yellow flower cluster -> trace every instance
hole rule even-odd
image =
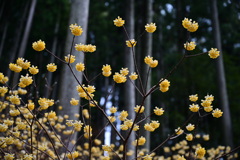
[[[132,47],[136,46],[136,42],[137,43],[134,39],[129,39],[131,40],[127,40],[126,43],[127,47]]]
[[[154,112],[155,115],[159,116],[163,115],[164,111],[163,108],[161,108],[155,107]]]
[[[142,136],[140,138],[132,142],[132,145],[136,146],[138,143],[138,146],[141,146],[145,144],[146,140],[146,138]]]
[[[218,48],[211,48],[211,49],[208,53],[209,57],[213,59],[217,59],[215,58],[219,57],[220,53],[221,52],[216,49]]]
[[[88,125],[87,124],[84,128],[84,136],[86,139],[90,139],[88,138],[92,137],[92,127]]]
[[[71,24],[69,27],[71,31],[71,33],[75,36],[80,36],[82,34],[83,30],[82,30],[81,26],[79,26],[75,23],[76,24]]]
[[[113,76],[113,80],[117,83],[122,83],[126,82],[127,79],[126,76],[123,75],[118,73],[119,72],[115,72],[115,74]]]
[[[28,75],[24,76],[21,75],[20,81],[18,85],[19,87],[24,88],[32,84],[33,80],[32,77],[27,74]]]
[[[85,69],[85,65],[82,63],[77,63],[75,66],[76,70],[80,72],[83,72]]]
[[[120,27],[124,25],[125,24],[125,20],[122,20],[122,18],[118,16],[115,20],[113,20],[115,26]]]
[[[182,20],[182,24],[184,28],[188,30],[190,32],[195,32],[198,28],[199,27],[198,23],[194,21],[192,23],[192,19],[184,18],[184,20]]]
[[[200,108],[198,104],[191,104],[189,107],[190,111],[194,112],[198,112],[199,108]]]
[[[37,74],[39,71],[38,67],[36,66],[31,65],[33,66],[29,67],[29,73],[33,75]]]
[[[124,121],[125,122],[121,125],[120,126],[121,130],[127,130],[131,128],[133,124],[133,122],[131,118],[130,120],[125,118]],[[119,117],[119,119],[120,119],[120,118]]]
[[[103,76],[108,77],[110,76],[112,72],[111,71],[111,66],[107,64],[105,65],[103,65],[102,70],[102,72]]]
[[[69,55],[65,56],[65,62],[70,63],[74,63],[75,61],[75,56],[73,55],[67,54]]]
[[[123,121],[127,118],[128,114],[128,112],[123,110],[118,117],[119,119],[119,120]]]
[[[54,100],[45,98],[39,98],[38,103],[40,105],[39,110],[45,110],[49,108],[49,107],[54,105]]]
[[[20,67],[20,66],[16,64],[10,63],[9,65],[9,69],[17,73],[22,71],[22,67]]]
[[[157,67],[158,63],[158,60],[153,60],[153,57],[147,56],[144,58],[144,62],[148,65],[149,65],[149,67],[153,68]]]
[[[68,159],[72,160],[73,159],[77,158],[79,156],[79,152],[75,151],[74,152],[68,153],[67,154]]]
[[[167,79],[163,80],[159,85],[160,87],[160,91],[165,92],[167,92],[169,90],[170,82],[171,81],[169,81]]]
[[[156,27],[155,23],[152,23],[145,25],[145,29],[148,33],[152,33],[156,31]]]
[[[145,108],[144,106],[136,105],[138,106],[134,107],[135,112],[138,113],[143,113]],[[141,108],[141,109],[140,110],[140,108]]]
[[[55,63],[51,63],[47,65],[47,70],[50,72],[55,72],[57,68],[57,64],[56,66]]]
[[[35,51],[43,51],[45,48],[45,42],[41,40],[36,41],[38,42],[33,42],[32,47]]]
[[[82,85],[82,88],[79,84],[76,88],[78,92],[80,97],[83,98],[85,98],[87,100],[92,100],[90,99],[94,97],[94,94],[93,94],[95,91],[95,87],[90,85],[87,86],[87,87],[84,85]]]
[[[129,77],[131,80],[136,80],[138,77],[138,75],[134,72],[130,74]]]
[[[151,132],[155,131],[155,129],[157,129],[160,125],[161,124],[157,121],[151,121],[151,123],[147,123],[144,125],[144,129]]]
[[[205,156],[206,152],[205,148],[200,147],[196,149],[195,154],[197,158],[201,159]]]
[[[195,42],[191,41],[193,42],[188,43],[190,42],[186,42],[184,45],[184,48],[189,51],[190,51],[194,50],[196,46]]]
[[[79,104],[79,100],[74,99],[76,98],[71,98],[70,104],[73,105],[78,105]]]
[[[195,102],[198,100],[198,94],[194,94],[196,95],[190,95],[189,98],[190,101]]]
[[[91,44],[86,45],[79,43],[81,44],[75,44],[75,48],[77,51],[88,52],[95,52],[96,50],[96,46],[95,45],[91,45]]]
[[[23,68],[21,69],[28,69],[30,66],[31,65],[30,62],[29,62],[23,58],[18,58],[16,62],[18,66],[19,65],[21,67]]]

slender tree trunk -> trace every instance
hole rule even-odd
[[[124,88],[124,104],[129,114],[129,119],[134,119],[135,115],[135,113],[133,109],[134,108],[136,104],[135,93],[135,88],[133,84],[128,80],[125,85]],[[134,0],[126,0],[126,19],[126,24],[125,26],[128,32],[129,36],[130,39],[134,39],[135,34],[134,27],[135,22],[134,21]],[[134,63],[132,51],[132,48],[126,47],[125,50],[125,65],[129,70],[130,73],[134,72]],[[127,147],[127,151],[131,151],[129,150],[135,151],[135,147],[131,144],[135,139],[135,134],[133,131],[128,140]],[[133,156],[128,156],[129,159],[133,159],[135,154],[131,155]],[[125,38],[128,39],[128,37]]]
[[[224,138],[226,145],[228,145],[233,146],[232,131],[231,114],[230,116],[229,102],[226,83],[224,67],[223,59],[223,55],[221,54],[221,56],[216,60],[217,76],[218,85],[220,102],[221,107],[223,110],[223,124],[224,134]],[[218,12],[217,4],[217,0],[212,0],[211,2],[212,10],[211,15],[212,13],[212,24],[213,28],[214,40],[216,46],[220,52],[222,53],[221,36],[219,23]]]
[[[21,43],[18,55],[19,57],[23,57],[25,53],[26,48],[28,40],[28,39],[30,32],[33,19],[36,6],[37,2],[37,0],[32,0],[32,3],[31,4],[29,13],[26,26],[23,37]]]
[[[59,99],[60,103],[63,107],[63,109],[58,113],[61,115],[69,115],[69,119],[74,120],[78,119],[73,115],[80,112],[79,111],[79,107],[73,106],[71,106],[69,102],[71,98],[80,99],[78,94],[76,90],[76,87],[78,84],[71,73],[70,70],[67,65],[64,65],[62,69],[61,82]],[[77,23],[79,25],[83,28],[83,34],[80,36],[75,37],[75,39],[74,44],[79,43],[85,44],[86,43],[87,33],[88,17],[89,11],[89,0],[72,0],[71,3],[71,8],[69,24],[73,24]],[[68,54],[70,53],[73,36],[69,30],[68,33],[66,41],[65,53]],[[84,54],[79,52],[74,49],[72,51],[72,55],[76,56],[76,61],[79,62],[83,62],[84,58]],[[81,83],[82,81],[82,74],[79,72],[75,72],[77,77],[78,78]],[[72,138],[70,139],[75,140],[76,140],[77,136],[77,134],[73,134]],[[72,144],[69,144],[68,148],[71,150],[73,146]]]
[[[4,25],[3,33],[1,38],[0,51],[0,59],[3,51],[3,48],[6,38],[8,28],[9,22],[5,22],[7,23]]]
[[[143,54],[144,52],[145,56],[152,56],[152,34],[150,33],[146,33],[144,41],[143,50]],[[153,0],[145,0],[146,10],[146,23],[151,23],[153,19]],[[148,91],[151,87],[151,71],[149,72],[149,76],[147,80],[147,74],[149,69],[148,65],[144,64],[143,69],[143,75],[146,75],[144,76],[143,77],[143,82],[144,86],[146,83],[146,91]],[[144,106],[145,106],[145,115],[150,115],[151,111],[151,95],[149,95],[146,99]],[[150,149],[150,132],[145,130],[142,131],[144,132],[143,134],[147,140],[144,146],[144,148],[151,150]],[[144,123],[148,123],[149,120],[148,120]]]

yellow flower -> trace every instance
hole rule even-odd
[[[29,72],[34,75],[38,73],[39,71],[38,67],[36,66],[31,65],[33,66],[29,67]]]
[[[170,83],[171,82],[166,79],[164,80],[159,84],[160,88],[160,91],[165,92],[169,90]]]
[[[89,44],[86,46],[87,50],[86,52],[95,52],[96,50],[96,46],[94,45]]]
[[[85,52],[86,50],[86,46],[85,45],[80,43],[81,44],[75,44],[75,48],[77,51],[81,51]]]
[[[124,76],[128,75],[129,71],[128,68],[123,68],[120,70],[120,74],[124,75]]]
[[[190,111],[194,112],[198,112],[199,108],[199,105],[197,104],[192,104],[192,106],[191,104],[189,108],[190,110]]]
[[[2,81],[4,77],[4,74],[0,72],[0,81]]]
[[[114,20],[113,21],[115,26],[120,27],[124,25],[125,21],[126,20],[121,20],[123,19],[118,16],[119,17]]]
[[[208,134],[204,134],[206,135],[203,135],[203,139],[204,141],[208,141],[210,138]]]
[[[129,40],[128,41],[127,39],[126,44],[128,47],[132,47],[136,46],[136,44],[137,42],[133,39]]]
[[[157,67],[158,63],[158,60],[154,60],[148,65],[152,68],[153,68]]]
[[[163,108],[161,108],[155,107],[154,112],[155,115],[159,116],[163,115],[164,111]]]
[[[123,130],[128,130],[129,127],[125,124],[121,124],[123,125],[120,125],[120,129]]]
[[[8,92],[8,88],[4,86],[2,87],[0,87],[0,93],[3,94],[7,93]]]
[[[81,121],[74,120],[76,121],[72,124],[74,127],[75,131],[79,131],[77,132],[81,131],[81,129],[83,125],[83,123],[81,123]]]
[[[113,116],[108,116],[109,121],[113,123],[114,122],[116,121],[116,118]]]
[[[138,113],[143,113],[145,108],[143,107],[145,106],[140,107],[142,106],[138,105],[135,107],[134,108],[135,112]],[[140,109],[141,107],[141,111]],[[139,112],[139,110],[140,110],[140,111]]]
[[[36,51],[43,51],[45,48],[45,42],[41,40],[40,40],[36,42],[35,41],[32,45],[32,48]]]
[[[202,159],[206,153],[206,152],[205,148],[200,147],[196,149],[195,154],[197,157],[197,158]]]
[[[146,138],[142,136],[138,139],[138,145],[140,145],[140,146],[145,144],[146,140]]]
[[[143,160],[152,160],[152,156],[147,154],[147,155],[143,157]]]
[[[103,65],[102,69],[102,73],[105,77],[109,77],[110,76],[112,72],[111,71],[111,66],[107,64],[105,65]]]
[[[185,156],[179,156],[177,160],[187,160],[183,157]]]
[[[128,114],[128,112],[123,110],[120,114],[118,118],[122,121],[123,121],[127,118]]]
[[[48,119],[54,119],[56,116],[56,112],[52,111],[47,114]]]
[[[130,119],[125,119],[124,121],[124,125],[127,125],[129,129],[130,128],[131,128],[133,124],[133,123],[132,119],[128,120]]]
[[[16,64],[10,63],[9,66],[10,70],[11,70],[17,73],[22,71],[22,67]]]
[[[199,26],[197,25],[199,24],[194,21],[192,23],[192,19],[184,18],[184,20],[182,22],[183,27],[189,31],[190,32],[195,32],[198,28]]]
[[[132,80],[136,80],[138,77],[138,75],[134,72],[135,73],[130,73],[132,74],[128,77]]]
[[[8,125],[7,125],[3,123],[4,124],[0,124],[0,132],[4,132],[7,131],[8,127]]]
[[[56,66],[55,63],[51,63],[47,65],[47,70],[50,72],[55,72],[57,68],[57,64]]]
[[[207,107],[204,107],[204,111],[209,112],[211,112],[213,109],[213,107],[211,106]]]
[[[16,62],[17,64],[18,65],[24,69],[28,69],[30,66],[30,61],[29,63],[26,59],[24,62],[24,58],[18,58]]]
[[[89,113],[87,109],[83,109],[82,112],[82,113],[86,119],[89,119],[90,115],[89,117]]]
[[[184,48],[189,51],[190,51],[194,50],[196,46],[195,42],[189,42],[191,43],[187,42],[184,44]]]
[[[21,101],[20,102],[21,97],[20,99],[18,95],[12,95],[9,97],[9,101],[13,104],[18,105],[20,105]]]
[[[154,33],[152,32],[156,31],[156,27],[155,23],[151,23],[146,25],[145,26],[145,30],[150,33]]]
[[[102,145],[102,149],[105,151],[109,151],[108,152],[112,151],[112,150],[110,145]]]
[[[213,117],[218,118],[222,116],[223,112],[217,108],[218,109],[213,110],[213,111],[212,113]]]
[[[71,57],[69,53],[66,57],[65,55],[65,61],[68,63],[73,63],[75,60],[75,56],[73,55],[71,55]],[[69,59],[70,56],[70,61]]]
[[[29,102],[27,105],[27,106],[29,110],[32,110],[36,107],[35,106],[33,102]]]
[[[148,123],[147,122],[144,126],[145,130],[152,132],[156,129],[154,128]]]
[[[79,104],[79,100],[74,99],[76,98],[71,98],[70,104],[73,105],[78,105]]]
[[[206,100],[213,101],[214,100],[214,96],[212,95],[208,95],[204,97]]]
[[[189,98],[190,101],[195,102],[198,100],[198,95],[196,94],[194,95],[190,95]]]
[[[144,62],[149,65],[152,63],[153,59],[153,57],[147,56],[144,58]]]
[[[213,59],[217,58],[220,54],[219,53],[221,52],[216,49],[218,48],[211,48],[211,49],[208,53],[209,57]]]
[[[177,135],[181,135],[184,131],[179,127],[176,129],[175,130],[175,131]]]
[[[200,104],[204,107],[210,107],[212,103],[212,101],[208,100],[200,100],[203,102]]]
[[[155,129],[157,129],[160,125],[161,124],[157,121],[151,121],[150,125]]]
[[[117,112],[117,108],[113,106],[110,108],[110,112],[113,113]]]
[[[14,158],[14,154],[6,153],[4,157],[4,160],[14,160],[15,156]]]
[[[80,36],[81,35],[83,31],[81,27],[82,26],[77,26],[76,22],[75,24],[72,24],[69,26],[72,34],[75,36]]]
[[[0,83],[5,84],[7,81],[8,83],[8,79],[9,80],[7,76],[5,76],[5,78],[4,76],[2,80],[0,80]]]
[[[191,131],[195,129],[195,125],[194,125],[190,123],[190,124],[187,125],[186,128],[188,131]]]
[[[85,65],[82,63],[77,63],[75,67],[77,71],[81,72],[85,70]]]
[[[117,83],[122,83],[126,82],[127,79],[126,78],[124,75],[120,74],[117,72],[116,72],[113,77],[113,80]]]
[[[24,88],[32,84],[33,80],[32,77],[27,74],[26,76],[22,76],[22,74],[20,79],[19,86],[22,88]]]
[[[187,134],[186,137],[187,142],[188,141],[192,141],[193,139],[193,135],[191,134]]]

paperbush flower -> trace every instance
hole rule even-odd
[[[95,45],[91,45],[91,44],[86,45],[79,43],[81,44],[75,44],[75,48],[77,51],[88,52],[95,52],[96,50],[96,46]]]
[[[132,47],[136,46],[136,44],[137,42],[133,39],[129,40],[127,40],[126,43],[127,47]]]
[[[113,123],[113,122],[117,121],[116,120],[115,116],[108,116],[109,121]]]
[[[200,147],[196,149],[195,153],[196,157],[200,159],[203,158],[206,153],[206,152],[205,148]]]
[[[161,124],[157,121],[151,121],[150,125],[155,129],[157,129],[160,125]]]
[[[65,56],[65,60],[67,63],[71,63],[75,62],[75,56],[73,55],[67,54],[69,55]],[[70,61],[69,59],[70,56]]]
[[[212,113],[213,117],[218,118],[222,116],[223,112],[219,109],[218,108],[214,110],[213,111]]]
[[[0,81],[2,81],[4,77],[4,74],[0,72]]]
[[[85,65],[82,63],[77,63],[75,67],[77,71],[81,72],[85,70]]]
[[[79,100],[74,99],[76,98],[71,98],[70,104],[73,105],[78,105],[79,104]]]
[[[211,112],[213,109],[213,107],[211,106],[207,107],[204,107],[204,111],[209,112]]]
[[[208,53],[209,57],[213,59],[217,58],[218,56],[219,58],[220,53],[221,52],[216,49],[218,48],[211,48],[211,49]]]
[[[135,73],[131,73],[129,76],[130,79],[132,80],[136,80],[138,77],[138,75],[134,72]]]
[[[126,80],[126,76],[123,75],[118,73],[117,71],[113,76],[113,80],[117,83],[122,83],[126,82],[127,78]]]
[[[29,110],[32,110],[36,107],[35,106],[33,102],[29,102],[27,105],[27,106]]]
[[[38,67],[36,66],[31,65],[33,66],[29,67],[29,72],[34,75],[38,73],[39,71]]]
[[[17,73],[22,71],[22,67],[16,64],[10,63],[9,65],[9,69]]]
[[[113,106],[113,107],[110,108],[110,112],[113,113],[117,112],[117,108]]]
[[[159,116],[163,115],[164,111],[163,108],[161,108],[155,107],[154,112],[155,115]]]
[[[140,107],[142,106],[138,105],[135,107],[134,108],[135,112],[138,113],[143,113],[145,108],[144,106]],[[141,111],[140,109],[141,107]],[[139,110],[140,110],[140,111],[139,112]]]
[[[148,131],[152,132],[156,129],[154,128],[148,123],[147,122],[144,126],[144,129]]]
[[[195,126],[194,125],[190,123],[190,124],[187,125],[186,128],[188,131],[191,131],[195,129]]]
[[[124,75],[124,76],[128,75],[129,71],[128,68],[123,68],[120,70],[120,74]]]
[[[3,94],[7,93],[8,92],[8,88],[4,86],[2,87],[0,87],[0,93]]]
[[[47,116],[48,119],[54,119],[56,116],[56,112],[52,111],[48,113]]]
[[[50,72],[55,72],[57,68],[57,64],[56,66],[55,63],[51,63],[47,65],[47,70]]]
[[[79,26],[75,23],[76,24],[71,24],[69,27],[71,31],[71,33],[75,36],[80,36],[82,34],[83,30],[82,30],[81,26]]]
[[[4,124],[0,124],[0,132],[4,132],[7,131],[8,127],[8,125]]]
[[[195,102],[198,100],[198,95],[196,94],[194,95],[190,95],[189,98],[190,101]]]
[[[190,51],[194,50],[196,46],[195,42],[189,42],[191,43],[187,42],[184,44],[184,48],[189,51]]]
[[[9,98],[9,100],[12,104],[19,105],[21,104],[21,100],[20,102],[21,97],[20,99],[18,95],[11,95]]]
[[[43,51],[45,48],[45,42],[41,40],[36,41],[38,42],[33,42],[32,47],[35,51]]]
[[[155,23],[151,23],[146,25],[145,26],[145,30],[150,33],[154,33],[152,32],[156,31],[156,27]]]
[[[199,24],[194,21],[192,23],[192,19],[184,18],[184,20],[182,20],[182,24],[184,28],[188,30],[190,32],[195,32],[198,28],[199,26],[197,25]]]
[[[169,90],[170,83],[171,82],[166,79],[164,80],[159,84],[160,88],[160,91],[165,92]]]
[[[107,64],[105,65],[103,65],[102,69],[102,73],[105,77],[109,77],[110,76],[112,72],[111,71],[111,66]]]
[[[124,25],[125,24],[125,20],[122,20],[122,18],[118,16],[115,20],[113,20],[115,26],[120,27]]]
[[[181,135],[184,131],[179,127],[176,129],[175,130],[175,131],[177,135]]]
[[[29,62],[23,58],[18,58],[16,62],[17,64],[18,65],[24,69],[28,69],[30,66],[31,65],[30,62]]]
[[[190,110],[190,111],[194,112],[198,112],[199,108],[199,105],[197,104],[191,104],[189,108]]]
[[[146,138],[142,136],[138,139],[138,145],[140,145],[140,146],[145,144],[146,140]]]
[[[128,114],[128,112],[123,110],[120,114],[118,118],[122,121],[123,121],[127,118]]]
[[[31,75],[30,77],[27,73],[26,76],[23,76],[21,75],[20,81],[18,85],[19,87],[24,88],[32,84],[33,80]]]
[[[14,160],[15,157],[14,154],[12,154],[6,153],[4,157],[4,160]]]
[[[187,134],[186,137],[187,142],[188,141],[192,141],[193,139],[193,135],[191,134]]]

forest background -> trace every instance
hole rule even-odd
[[[148,21],[149,12],[152,12],[152,22],[156,23],[157,30],[152,36],[152,56],[159,60],[159,67],[152,74],[151,84],[156,84],[159,79],[168,72],[177,62],[183,53],[183,44],[186,40],[186,32],[181,25],[181,21],[186,17],[191,18],[199,23],[199,30],[193,35],[198,47],[192,53],[205,52],[210,48],[216,46],[214,38],[212,1],[204,0],[197,0],[193,1],[187,0],[159,0],[151,1],[152,5],[151,11],[146,8],[149,1],[145,0],[134,2],[133,8],[126,7],[130,5],[130,1],[109,0],[91,0],[89,6],[88,13],[87,44],[93,44],[97,46],[96,52],[85,55],[88,64],[87,68],[91,75],[95,75],[101,72],[102,65],[109,64],[112,66],[114,72],[124,67],[125,42],[126,38],[122,30],[113,26],[113,21],[118,15],[126,20],[131,9],[134,13],[134,33],[137,38],[144,30],[144,26]],[[40,93],[46,97],[54,99],[58,99],[59,86],[61,79],[61,65],[57,60],[50,57],[50,55],[44,52],[40,55],[35,53],[31,46],[34,41],[41,39],[45,41],[48,47],[60,57],[66,55],[64,49],[67,37],[71,7],[70,0],[33,0],[17,1],[11,0],[7,1],[3,0],[0,4],[0,62],[1,66],[0,71],[10,77],[10,82],[14,83],[14,78],[8,68],[8,64],[15,61],[19,57],[23,57],[40,68],[44,68],[49,63],[53,63],[59,64],[58,70],[51,75],[48,79],[49,86],[45,88],[45,82],[44,78],[48,74],[46,70],[41,71],[41,75],[36,78],[39,83]],[[200,134],[209,134],[211,141],[207,142],[205,146],[228,145],[238,146],[240,143],[239,135],[240,135],[239,119],[240,107],[239,109],[240,97],[240,69],[239,65],[240,59],[240,28],[238,27],[240,23],[240,0],[217,0],[218,16],[220,26],[223,63],[225,68],[224,71],[226,82],[227,95],[224,95],[227,99],[229,103],[230,114],[226,115],[231,121],[232,126],[230,130],[223,125],[224,118],[216,119],[210,117],[202,119],[198,130]],[[171,89],[166,93],[155,92],[151,97],[151,107],[157,106],[164,107],[166,116],[162,117],[161,129],[151,134],[151,146],[156,146],[162,140],[173,130],[184,122],[190,114],[188,107],[189,105],[188,96],[192,94],[198,94],[201,98],[208,93],[215,96],[214,106],[222,107],[220,91],[221,84],[217,83],[218,79],[218,75],[216,62],[205,55],[195,58],[187,59],[169,79],[171,82]],[[122,97],[124,91],[122,85],[117,85],[113,94],[112,104],[120,108],[121,110],[126,109],[125,103],[126,99]],[[109,88],[105,87],[112,83],[112,79],[100,78],[93,83],[99,92],[95,95],[100,104],[101,96]],[[144,36],[143,40],[139,40],[136,49],[136,53],[140,58],[146,56],[143,48],[144,44]],[[96,126],[102,126],[102,119],[98,113],[93,113],[92,120]],[[229,131],[232,138],[226,138],[225,130]],[[137,96],[135,102],[139,104]]]

